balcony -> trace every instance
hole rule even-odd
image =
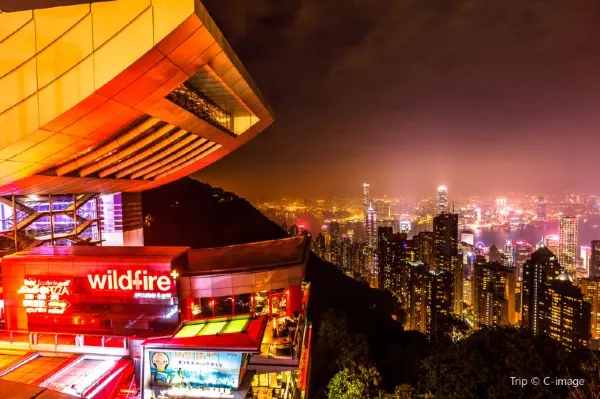
[[[249,368],[254,370],[258,373],[288,370],[299,366],[300,352],[304,329],[299,327],[299,319],[295,319],[288,317],[271,317],[268,322],[266,329],[260,345],[260,354],[251,356]]]
[[[235,137],[237,137],[233,132],[234,128],[233,123],[233,117],[206,97],[198,90],[191,85],[185,83],[169,94],[166,98],[170,101],[201,119],[226,132]]]

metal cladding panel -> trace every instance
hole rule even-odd
[[[75,190],[107,192],[137,192],[164,184],[194,172],[236,149],[273,122],[272,112],[243,67],[202,5],[194,0],[120,0],[112,2],[89,3],[30,11],[0,14],[0,92],[10,93],[0,99],[0,193],[8,194],[30,194],[40,192],[66,193]],[[73,160],[115,138],[124,127],[145,116],[150,115],[215,143],[221,147],[209,155],[176,165],[145,181],[128,177],[90,176],[94,183],[75,176],[57,177],[53,170],[67,160]],[[212,125],[164,98],[197,74],[202,78],[196,81],[206,89],[206,97],[231,114],[237,123],[233,134]]]

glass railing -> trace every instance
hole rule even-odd
[[[184,83],[179,87],[169,94],[166,98],[172,102],[203,120],[233,135],[233,117],[228,113],[210,100],[199,91],[189,84]]]

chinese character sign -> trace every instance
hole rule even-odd
[[[152,385],[179,388],[190,388],[213,387],[237,389],[239,384],[242,353],[183,351],[149,351],[148,356]]]
[[[68,278],[60,277],[25,277],[23,286],[17,292],[23,295],[23,305],[27,313],[37,313],[63,315],[69,306],[67,299],[71,295],[73,287],[73,280]]]

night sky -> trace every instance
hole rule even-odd
[[[376,195],[416,195],[433,193],[438,183],[449,185],[450,194],[493,194],[509,192],[553,194],[571,187],[597,191],[600,140],[598,136],[600,93],[600,3],[595,1],[449,0],[204,0],[206,6],[275,110],[275,124],[242,148],[197,174],[200,179],[251,198],[268,198],[290,195],[307,197],[360,196],[360,183],[369,180]]]

